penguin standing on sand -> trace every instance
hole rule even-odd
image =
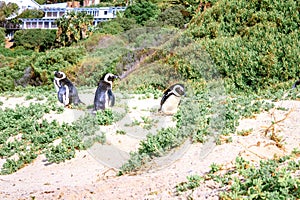
[[[111,73],[108,73],[101,78],[98,84],[97,91],[96,89],[94,100],[94,108],[93,112],[95,113],[98,110],[105,110],[109,105],[110,107],[114,106],[115,102],[115,97],[112,91],[112,85],[113,81],[117,78],[119,78],[120,77]]]
[[[158,111],[162,111],[164,113],[168,115],[171,115],[176,113],[181,100],[181,96],[185,96],[185,89],[183,84],[175,84],[171,86],[163,93],[163,96],[160,103],[160,107]]]
[[[64,72],[59,71],[55,71],[54,74],[54,85],[57,92],[58,100],[66,106],[67,106],[71,104],[78,105],[79,103],[83,103],[79,98],[78,93],[76,88],[73,84],[66,76]]]

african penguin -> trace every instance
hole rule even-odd
[[[171,115],[176,113],[181,100],[181,96],[185,96],[185,89],[183,84],[175,84],[171,86],[163,93],[163,96],[160,103],[160,107],[158,111],[162,111],[164,113],[168,115]]]
[[[292,89],[295,89],[299,84],[300,86],[300,80],[298,80],[293,84]]]
[[[93,113],[94,113],[98,110],[105,110],[109,105],[110,107],[114,106],[115,102],[115,97],[112,91],[112,85],[113,81],[117,78],[119,78],[120,77],[111,73],[107,73],[101,78],[98,84],[97,91],[96,89],[94,100],[94,108]]]
[[[76,88],[73,84],[66,76],[64,72],[59,71],[55,71],[54,74],[54,85],[57,92],[58,100],[66,106],[70,105],[71,104],[78,105],[79,103],[83,103],[79,98],[78,93]]]

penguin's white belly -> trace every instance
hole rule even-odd
[[[161,108],[162,112],[164,112],[166,114],[175,114],[177,111],[179,103],[181,98],[174,95],[169,96],[164,103]]]

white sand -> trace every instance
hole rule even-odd
[[[13,174],[0,176],[0,199],[30,199],[34,197],[38,199],[185,199],[190,192],[175,197],[175,186],[186,179],[186,175],[201,174],[208,172],[209,166],[213,163],[229,165],[235,160],[236,156],[240,155],[251,161],[255,162],[263,158],[272,158],[274,154],[281,155],[288,154],[294,148],[299,148],[300,140],[300,101],[285,101],[275,103],[279,107],[294,108],[288,117],[276,126],[276,133],[281,135],[284,139],[284,148],[278,148],[268,135],[264,134],[265,127],[271,126],[271,120],[281,120],[288,111],[274,110],[259,115],[254,119],[244,119],[240,121],[239,130],[254,129],[249,136],[232,136],[232,142],[219,145],[205,146],[212,149],[207,156],[203,156],[204,149],[202,144],[194,144],[189,146],[181,152],[180,157],[175,157],[167,163],[158,167],[154,166],[150,169],[131,176],[127,175],[119,177],[115,176],[116,172],[109,160],[104,160],[118,156],[100,154],[91,150],[78,152],[75,158],[60,164],[49,164],[42,154],[32,163]],[[153,132],[162,127],[175,125],[171,118],[158,115],[156,112],[150,112],[151,109],[155,110],[159,104],[159,100],[133,98],[120,100],[121,96],[117,96],[119,100],[115,108],[121,108],[122,101],[129,102],[129,114],[119,122],[102,130],[106,132],[108,141],[107,148],[115,147],[120,157],[125,156],[129,151],[137,149],[139,140],[145,137],[148,132]],[[196,199],[218,199],[214,190],[214,183],[205,183],[198,188],[190,195]],[[159,121],[149,130],[143,129],[142,123],[138,126],[124,126],[136,120],[141,121],[143,115]],[[65,113],[58,115],[46,115],[47,119],[65,120],[70,122],[80,115],[73,110],[66,109]],[[14,98],[6,99],[1,97],[0,100],[4,102],[4,106],[12,107],[21,101],[26,104],[24,100]],[[92,102],[87,95],[81,99],[86,102],[89,106]],[[126,135],[117,134],[115,130],[124,130]]]

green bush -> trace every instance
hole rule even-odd
[[[104,143],[106,136],[96,133],[99,129],[99,125],[95,117],[89,114],[85,115],[81,117],[71,124],[62,123],[62,125],[55,120],[49,122],[42,117],[47,113],[51,112],[60,113],[63,111],[64,107],[57,106],[57,98],[51,94],[53,93],[34,88],[23,89],[19,92],[13,92],[9,95],[16,96],[22,96],[29,95],[36,98],[47,97],[47,101],[44,103],[40,102],[32,103],[27,107],[19,106],[17,105],[15,109],[7,108],[3,110],[0,108],[0,158],[4,161],[1,169],[0,174],[10,174],[30,163],[39,155],[44,153],[48,161],[58,163],[75,157],[75,151],[85,149],[91,146],[96,142]]]
[[[124,32],[124,30],[121,25],[121,24],[117,22],[112,20],[113,21],[103,22],[102,21],[101,26],[99,32],[102,33],[114,35],[119,34],[123,32]]]
[[[124,16],[127,18],[131,18],[135,19],[137,24],[141,24],[142,25],[148,20],[152,19],[156,19],[160,11],[157,6],[157,5],[148,1],[143,0],[131,5],[129,5],[125,11]]]
[[[114,114],[111,109],[106,109],[103,111],[97,111],[96,116],[96,120],[99,125],[112,125],[112,124],[115,120],[116,116],[115,118]]]
[[[73,66],[79,62],[79,61],[86,52],[83,48],[67,47],[69,48],[64,48],[56,49],[52,51],[45,52],[35,53],[29,56],[19,56],[8,61],[4,62],[6,64],[0,68],[0,73],[1,77],[6,77],[0,79],[0,91],[13,90],[17,86],[17,82],[23,77],[25,69],[29,67],[32,69],[30,75],[28,82],[29,85],[39,86],[41,85],[53,87],[53,71],[60,70],[68,72],[68,68],[71,72]],[[71,80],[75,77],[70,76]],[[10,58],[5,58],[7,61]]]
[[[34,50],[38,52],[48,50],[54,47],[55,43],[56,35],[56,30],[38,29],[28,29],[24,30],[21,30],[17,31],[14,35],[14,46],[19,47],[23,47],[28,50]]]
[[[211,170],[204,176],[195,175],[187,177],[188,181],[177,184],[176,189],[178,193],[184,192],[188,190],[193,190],[208,181],[214,181],[220,187],[215,190],[218,191],[222,191],[218,193],[219,199],[223,200],[232,199],[297,199],[300,194],[299,185],[300,187],[300,182],[297,176],[297,172],[300,168],[300,162],[294,160],[293,156],[287,156],[277,159],[261,160],[259,164],[255,164],[245,160],[241,157],[237,157],[234,166],[229,170],[223,171],[220,165],[213,164],[210,166]],[[222,170],[221,173],[218,171]]]
[[[0,57],[3,56],[3,60],[1,57],[2,63],[3,64],[5,62],[12,60],[17,57],[20,56],[29,56],[29,57],[35,52],[32,50],[28,50],[23,47],[16,47],[12,49],[4,48],[5,47],[0,47]]]
[[[102,76],[107,73],[117,73],[116,66],[120,59],[122,55],[127,53],[129,49],[126,49],[124,41],[116,37],[108,36],[99,37],[95,35],[96,41],[87,40],[88,44],[92,44],[92,43],[96,46],[89,46],[91,52],[85,57],[81,60],[80,64],[75,67],[72,71],[77,78],[78,85],[96,86]]]
[[[300,195],[300,180],[292,174],[297,170],[299,170],[300,162],[298,162],[291,160],[283,164],[282,159],[276,160],[272,160],[260,161],[259,167],[256,167],[243,159],[244,158],[238,157],[236,159],[236,169],[239,176],[235,176],[235,178],[231,178],[232,172],[227,172],[221,180],[223,180],[223,184],[227,184],[231,181],[230,186],[231,184],[230,190],[221,193],[221,199],[239,199],[243,198],[256,199],[297,199]]]
[[[90,15],[85,12],[79,12],[71,11],[73,12],[68,12],[68,14],[56,19],[55,23],[56,23],[58,30],[57,28],[56,37],[56,42],[57,42],[59,46],[69,46],[82,40],[87,38],[92,34],[93,30],[93,16]]]
[[[103,22],[98,25],[99,27],[97,32],[114,35],[122,33],[131,29],[139,27],[140,25],[136,23],[136,22],[134,18],[118,17],[109,21]]]
[[[184,7],[182,6],[174,6],[170,7],[165,10],[158,16],[158,20],[161,21],[164,26],[173,26],[179,28],[183,28],[185,23],[189,22],[188,21],[184,19],[184,17],[181,11],[182,10],[184,10]]]
[[[28,9],[24,10],[19,16],[18,14],[18,18],[43,18],[44,16],[44,12],[42,10],[36,9]],[[45,0],[40,0],[43,1]]]
[[[299,5],[294,0],[282,1],[243,1],[231,0],[229,1],[221,0],[211,8],[206,10],[203,14],[196,16],[190,26],[187,32],[195,38],[200,39],[202,44],[210,54],[222,74],[225,78],[227,84],[236,89],[243,90],[256,90],[278,85],[283,82],[298,78],[300,74],[299,64],[300,60],[299,56],[300,50],[299,27],[300,18],[299,11]]]

